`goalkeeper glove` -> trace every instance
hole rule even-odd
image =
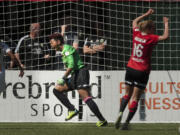
[[[65,77],[58,79],[57,82],[58,85],[64,85],[65,83],[65,79],[66,81]]]

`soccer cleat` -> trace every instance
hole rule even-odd
[[[115,128],[118,129],[119,129],[121,122],[123,114],[124,113],[120,112],[117,119],[115,123]]]
[[[127,122],[123,124],[121,128],[121,130],[129,130],[129,126],[128,128],[129,122],[128,124]]]
[[[98,121],[96,124],[97,127],[101,127],[109,125],[107,124],[109,123],[105,120],[106,121]]]
[[[68,115],[65,120],[66,121],[67,121],[71,119],[79,113],[79,111],[75,109],[74,111],[70,111],[69,110]]]

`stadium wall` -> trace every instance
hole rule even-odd
[[[25,75],[22,79],[18,77],[18,72],[10,70],[6,72],[6,79],[7,87],[6,92],[3,92],[0,97],[0,105],[1,109],[0,114],[0,122],[64,122],[64,120],[67,115],[67,110],[55,97],[52,92],[52,90],[55,84],[57,79],[63,75],[63,71],[26,71]],[[150,79],[145,93],[145,108],[142,113],[139,109],[134,118],[132,122],[145,122],[149,123],[160,122],[174,122],[179,123],[180,121],[179,113],[180,109],[180,101],[178,101],[178,94],[180,94],[180,73],[176,71],[169,71],[173,79],[173,83],[170,79],[167,71],[151,71]],[[120,100],[123,95],[125,89],[124,80],[125,71],[91,71],[91,80],[90,78],[91,86],[91,92],[94,99],[98,105],[100,109],[105,116],[109,122],[114,122],[117,116],[119,108]],[[77,91],[68,92],[68,96],[73,104],[82,112],[76,117],[70,122],[93,122],[97,121],[97,120],[84,103],[81,103]],[[140,120],[140,117],[143,113],[146,117]],[[128,109],[125,111],[128,112]]]

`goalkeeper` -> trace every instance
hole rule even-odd
[[[148,81],[151,68],[151,56],[153,48],[158,42],[167,39],[169,35],[168,30],[168,18],[164,17],[163,19],[164,23],[164,31],[163,35],[159,36],[158,35],[154,35],[155,29],[155,24],[150,20],[139,22],[141,20],[146,17],[150,15],[154,12],[151,8],[146,13],[138,17],[134,20],[133,21],[132,26],[133,24],[133,47],[131,56],[127,66],[125,78],[125,88],[126,90],[125,95],[122,99],[120,107],[120,112],[118,117],[115,123],[115,128],[119,128],[123,113],[131,97],[131,101],[128,115],[126,121],[123,125],[121,129],[123,130],[127,130],[128,128],[129,123],[133,117],[136,112],[138,106],[138,102],[140,98],[141,95],[146,87]]]
[[[78,110],[71,104],[65,93],[67,91],[76,89],[79,91],[78,92],[83,100],[88,106],[92,112],[96,115],[99,120],[96,124],[97,127],[106,126],[107,124],[107,122],[100,112],[98,107],[90,95],[88,89],[89,91],[89,72],[85,67],[82,61],[81,60],[79,55],[75,49],[71,46],[67,44],[64,44],[64,40],[61,34],[55,33],[50,36],[50,41],[51,47],[55,49],[57,51],[61,51],[62,53],[62,59],[65,66],[67,68],[63,77],[57,81],[57,85],[55,87],[53,91],[54,94],[68,110],[68,115],[66,119],[65,120],[67,121],[71,119],[78,114]],[[69,79],[68,76],[71,75],[71,76]]]

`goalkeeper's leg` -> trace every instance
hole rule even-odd
[[[97,105],[93,100],[92,97],[90,97],[87,90],[81,89],[77,91],[79,92],[79,93],[84,102],[87,104],[90,109],[96,116],[99,120],[96,124],[97,127],[106,126],[108,123],[107,122],[101,113]]]
[[[61,102],[68,110],[68,115],[66,119],[65,118],[66,121],[71,119],[78,114],[78,110],[73,106],[75,105],[72,105],[67,97],[66,93],[64,91],[68,90],[68,88],[65,84],[65,86],[56,86],[53,90],[54,95],[56,96],[59,101],[61,101]]]

